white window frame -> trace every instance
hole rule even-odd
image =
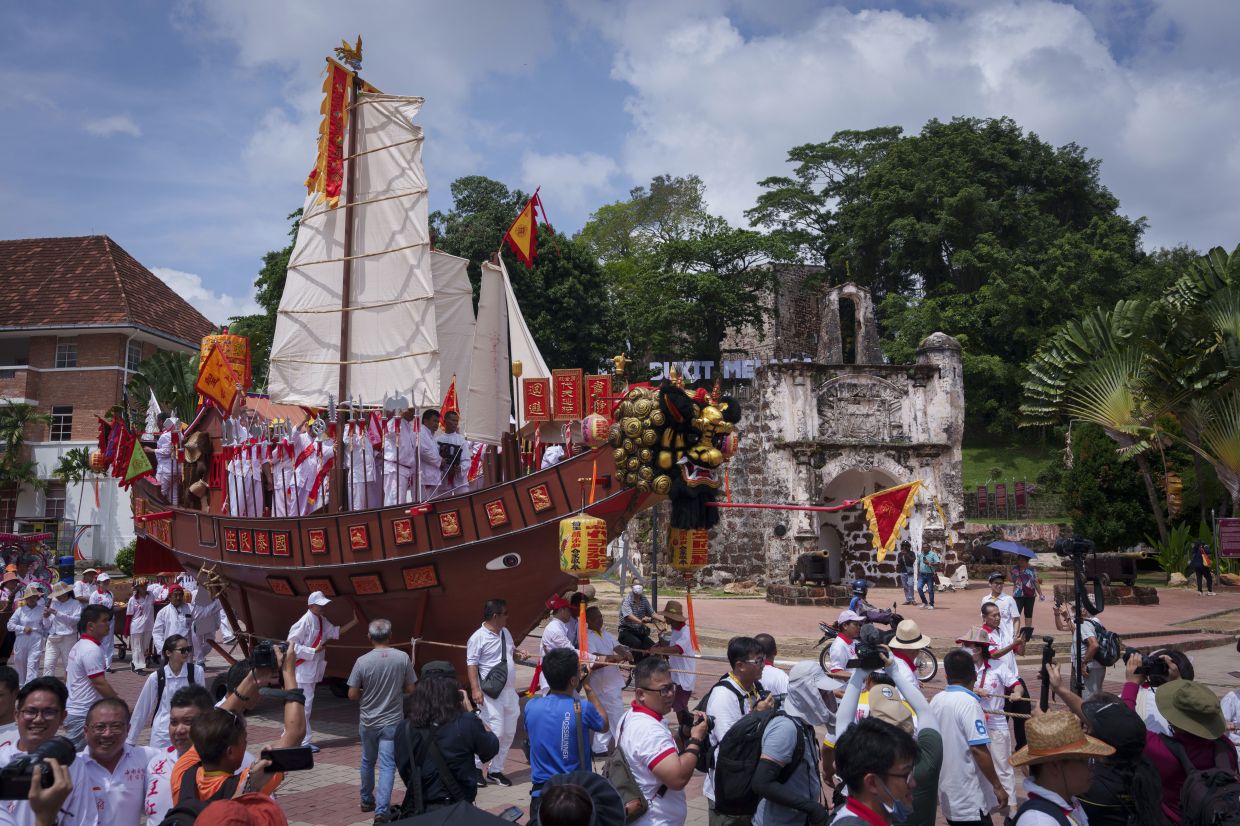
[[[54,365],[55,369],[69,369],[78,367],[78,361],[77,338],[57,338]]]
[[[56,442],[72,441],[73,406],[57,405],[52,408],[52,420],[49,427],[49,441]],[[58,417],[63,417],[66,421],[58,421]],[[59,413],[56,411],[68,411]]]

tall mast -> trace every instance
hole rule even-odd
[[[353,491],[345,489],[344,478],[344,401],[348,395],[348,384],[350,321],[349,299],[351,287],[354,223],[353,207],[352,203],[355,185],[355,159],[357,151],[357,134],[358,100],[361,84],[359,72],[355,70],[352,75],[349,115],[346,120],[348,135],[346,162],[346,189],[344,243],[341,305],[338,392],[336,398],[336,409],[328,412],[336,426],[334,441],[334,464],[332,472],[332,497],[337,511],[344,511]]]

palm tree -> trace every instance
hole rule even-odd
[[[1167,525],[1147,457],[1158,416],[1168,411],[1163,393],[1151,393],[1151,374],[1144,336],[1151,327],[1159,308],[1149,302],[1120,300],[1111,311],[1099,309],[1064,325],[1039,347],[1027,369],[1021,408],[1025,426],[1054,424],[1063,419],[1091,422],[1100,426],[1117,445],[1122,454],[1135,460],[1142,476],[1161,541],[1167,540]]]
[[[198,375],[199,355],[165,351],[161,351],[141,363],[129,382],[128,391],[131,397],[144,412],[152,392],[161,405],[183,422],[191,422],[197,410],[197,393],[194,387]]]
[[[3,451],[0,455],[0,491],[12,491],[15,496],[25,487],[43,491],[47,482],[38,477],[36,461],[22,457],[22,448],[27,429],[34,426],[50,424],[50,417],[30,404],[6,402],[0,403],[0,447]]]
[[[80,484],[78,508],[76,512],[76,518],[80,520],[85,488],[84,482],[95,475],[90,466],[89,451],[85,448],[74,448],[67,451],[60,457],[58,465],[51,473],[67,487],[71,484]]]

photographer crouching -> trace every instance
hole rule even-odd
[[[304,693],[297,687],[295,657],[290,656],[286,644],[263,641],[256,645],[249,660],[236,664],[230,676],[228,693],[217,707],[198,716],[192,724],[190,735],[193,747],[178,759],[172,774],[172,789],[178,805],[194,801],[226,800],[249,793],[272,794],[283,780],[285,770],[312,768],[312,759],[308,749],[300,746],[305,730]],[[242,768],[248,743],[245,711],[256,708],[263,696],[284,702],[284,729],[278,741],[262,751],[259,758],[247,768]],[[276,677],[280,677],[282,689],[265,687]]]

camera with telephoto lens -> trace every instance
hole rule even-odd
[[[1082,557],[1095,551],[1095,543],[1091,540],[1079,536],[1059,538],[1056,542],[1054,548],[1055,553],[1062,557]]]
[[[54,758],[66,767],[73,763],[76,753],[73,742],[62,736],[55,736],[39,745],[33,753],[17,758],[0,770],[0,800],[25,800],[29,797],[32,778],[36,771],[41,773],[41,785],[45,788],[52,786],[55,778],[44,761],[49,758]]]
[[[1168,664],[1159,654],[1142,654],[1135,649],[1127,648],[1123,655],[1123,660],[1126,664],[1132,656],[1140,656],[1140,663],[1135,672],[1144,677],[1153,687],[1157,687],[1167,682],[1171,676]]]
[[[855,649],[855,658],[848,661],[846,665],[849,669],[862,668],[869,671],[879,670],[885,666],[882,656],[883,633],[871,623],[862,626]]]
[[[279,664],[276,654],[276,648],[287,652],[287,641],[262,640],[255,644],[251,652],[251,660],[254,669],[278,670]]]

